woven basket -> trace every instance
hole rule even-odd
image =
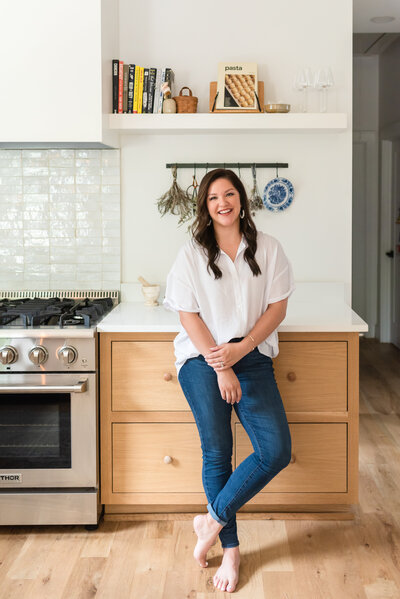
[[[198,99],[197,97],[192,96],[192,91],[187,87],[183,87],[180,91],[179,96],[175,96],[174,99],[176,103],[177,109],[177,113],[196,113],[197,109]],[[189,91],[189,95],[183,95],[182,93],[185,89]]]

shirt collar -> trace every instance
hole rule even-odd
[[[243,251],[248,247],[248,243],[244,235],[242,233],[242,237],[240,243],[238,247],[237,253],[235,259],[240,255],[242,251]],[[227,255],[226,254],[223,250],[220,250],[221,254]]]

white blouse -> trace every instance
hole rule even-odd
[[[233,338],[246,336],[270,304],[288,298],[295,289],[292,269],[279,241],[270,235],[257,231],[257,247],[255,258],[261,270],[261,275],[254,276],[248,264],[244,259],[244,252],[248,244],[243,236],[234,262],[222,249],[216,262],[222,273],[222,278],[215,280],[213,272],[207,270],[208,257],[204,249],[193,239],[189,240],[180,250],[168,276],[164,304],[166,308],[176,312],[180,311],[198,313],[207,326],[217,345],[227,342]],[[187,359],[200,355],[182,325],[174,342],[177,372]],[[259,351],[272,358],[279,354],[277,329],[270,336],[258,345]]]

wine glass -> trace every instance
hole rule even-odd
[[[311,70],[308,66],[307,68],[301,69],[297,72],[294,81],[293,88],[303,93],[302,94],[303,101],[300,105],[300,112],[307,112],[308,108],[308,98],[307,89],[314,86],[314,78]]]
[[[333,86],[334,82],[332,72],[329,67],[325,67],[318,70],[315,76],[314,86],[321,92],[320,97],[320,112],[327,112],[327,89]]]

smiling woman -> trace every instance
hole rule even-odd
[[[234,188],[228,179],[220,178],[213,182],[209,187],[207,201],[207,207],[214,226],[214,230],[216,235],[220,227],[227,227],[232,226],[236,227],[241,210],[240,196],[238,191]]]
[[[208,502],[208,514],[196,516],[194,526],[198,539],[193,555],[201,567],[207,567],[206,554],[219,535],[223,549],[223,561],[214,578],[215,587],[223,591],[234,592],[238,581],[240,556],[235,513],[289,463],[291,456],[291,439],[285,412],[274,375],[272,360],[278,353],[277,328],[285,317],[288,298],[294,289],[292,270],[279,242],[269,235],[257,231],[251,216],[246,192],[240,179],[231,170],[215,169],[207,174],[201,182],[197,202],[197,216],[193,226],[193,238],[181,249],[168,277],[164,306],[179,313],[182,328],[174,343],[179,382],[196,421],[203,451],[203,483]],[[257,450],[232,471],[232,435],[230,422],[232,406]]]
[[[221,249],[229,255],[233,261],[242,235],[247,240],[247,247],[244,253],[244,257],[255,277],[262,273],[254,257],[257,245],[257,233],[255,225],[251,217],[246,191],[240,179],[233,171],[226,169],[215,169],[207,174],[200,183],[197,204],[197,216],[192,228],[194,239],[206,249],[209,258],[207,268],[213,271],[216,280],[222,276],[221,270],[215,263]]]

